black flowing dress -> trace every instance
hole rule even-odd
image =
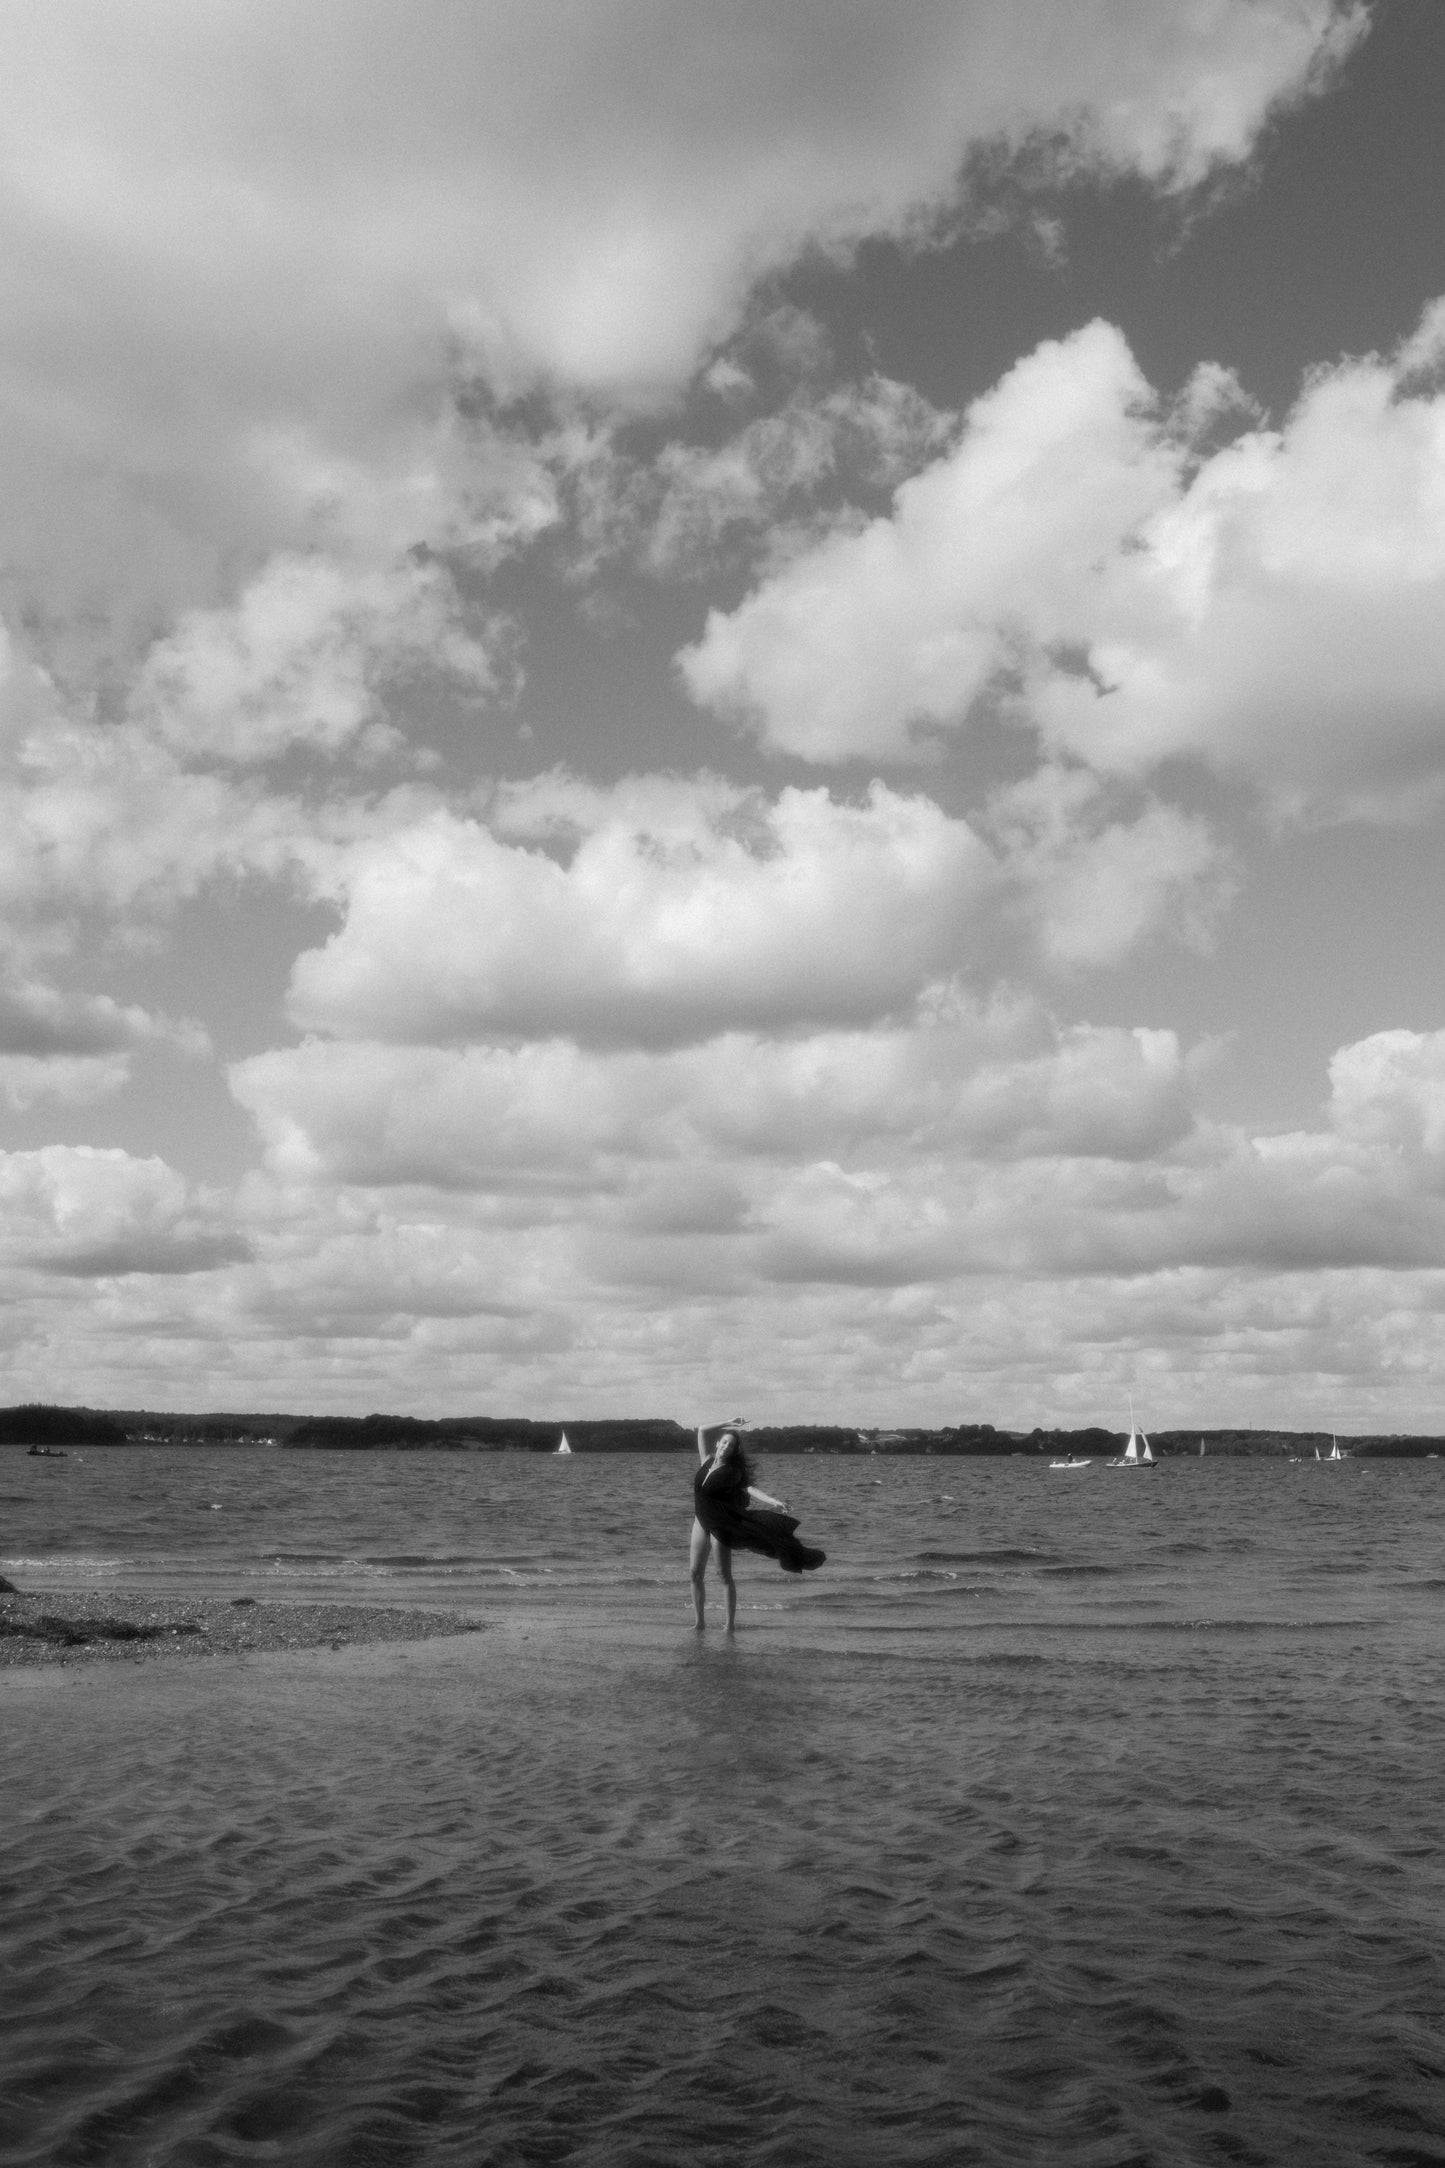
[[[825,1562],[825,1552],[802,1543],[796,1536],[798,1520],[780,1509],[751,1505],[747,1478],[737,1463],[724,1463],[721,1469],[711,1462],[700,1467],[693,1479],[696,1517],[707,1533],[721,1543],[774,1558],[785,1571],[793,1573],[814,1570]]]

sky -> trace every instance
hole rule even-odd
[[[0,0],[0,1398],[132,1407],[1007,1425],[1148,1423],[1445,1432],[1445,10],[1434,0],[521,0],[517,0]]]

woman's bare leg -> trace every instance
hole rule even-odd
[[[690,1574],[695,1611],[696,1628],[700,1633],[705,1627],[705,1597],[704,1580],[712,1539],[695,1518],[692,1528],[690,1546]],[[720,1549],[720,1559],[724,1554]]]
[[[725,1588],[726,1630],[730,1635],[735,1631],[736,1591],[732,1571],[732,1548],[719,1540],[714,1543],[719,1573]]]

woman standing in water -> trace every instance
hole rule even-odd
[[[775,1558],[786,1572],[813,1571],[825,1562],[825,1552],[802,1544],[795,1534],[798,1523],[781,1502],[756,1486],[740,1441],[741,1421],[731,1423],[698,1428],[697,1437],[700,1465],[694,1480],[695,1517],[690,1544],[690,1570],[697,1630],[705,1629],[705,1573],[710,1552],[715,1550],[725,1593],[727,1632],[735,1629],[736,1591],[732,1573],[732,1549],[742,1548]]]

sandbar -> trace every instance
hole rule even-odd
[[[462,1613],[363,1604],[149,1596],[131,1591],[0,1592],[0,1669],[44,1665],[205,1657],[423,1640],[485,1631],[486,1622]]]

